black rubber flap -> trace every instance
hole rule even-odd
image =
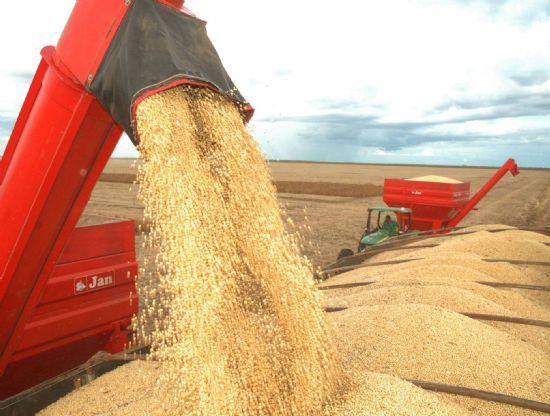
[[[134,131],[132,109],[136,100],[145,93],[162,89],[183,79],[207,84],[233,100],[243,108],[248,104],[239,92],[225,70],[215,49],[207,35],[204,22],[152,0],[135,0],[128,11],[106,53],[95,77],[90,85],[89,89],[137,145],[137,139]]]

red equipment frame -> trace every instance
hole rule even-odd
[[[470,192],[470,182],[454,184],[398,179],[385,179],[383,197],[384,201],[388,206],[395,207],[404,207],[412,209],[411,220],[411,229],[423,231],[442,228],[468,201]]]
[[[72,234],[47,283],[39,303],[33,309],[15,349],[0,379],[0,401],[23,390],[71,369],[86,361],[99,350],[113,353],[125,350],[130,335],[129,328],[133,314],[137,313],[138,301],[135,285],[135,278],[137,274],[137,264],[135,256],[134,225],[131,221],[76,228]]]
[[[0,243],[0,382],[0,400],[8,396],[84,362],[99,350],[114,352],[122,351],[128,343],[127,329],[138,308],[135,280],[137,271],[135,256],[133,224],[128,223],[73,230],[103,169],[123,132],[86,87],[91,81],[127,10],[126,2],[117,0],[96,1],[78,0],[56,47],[46,47],[0,164],[0,224],[2,228]],[[84,279],[83,285],[97,287],[98,278],[109,284],[85,294],[75,292],[76,279]]]
[[[111,154],[121,134],[120,129],[92,96],[76,84],[70,74],[66,74],[55,64],[56,56],[52,47],[43,49],[43,58],[9,142],[6,157],[2,158],[3,175],[0,187],[0,221],[4,231],[0,244],[0,314],[3,318],[0,322],[0,374],[4,371],[11,360],[21,339],[25,327],[41,298],[50,275],[82,211],[99,176]]]
[[[0,222],[3,232],[0,244],[0,400],[85,361],[100,349],[120,352],[128,342],[126,330],[137,307],[135,285],[136,267],[133,243],[133,230],[106,228],[109,232],[116,231],[131,244],[131,250],[127,250],[124,260],[109,258],[113,253],[97,258],[97,254],[110,246],[100,239],[102,227],[91,232],[75,231],[77,240],[67,247],[68,251],[86,252],[82,243],[89,244],[92,250],[89,256],[75,256],[78,261],[63,266],[69,276],[100,272],[102,267],[131,274],[121,290],[118,283],[122,278],[112,276],[113,284],[90,296],[94,298],[81,305],[82,297],[76,298],[72,278],[57,275],[54,269],[69,238],[99,176],[111,154],[122,132],[93,96],[77,83],[73,74],[66,69],[53,47],[42,50],[43,57],[13,131],[0,167]],[[107,313],[99,320],[94,315],[95,303]],[[117,301],[121,295],[120,290],[124,291],[124,302]]]
[[[520,173],[519,168],[515,160],[510,158],[502,166],[476,194],[446,226],[450,228],[456,227],[458,224],[479,202],[500,180],[509,171],[514,177]]]
[[[384,186],[383,200],[388,206],[412,208],[411,225],[413,230],[425,231],[456,227],[459,223],[499,181],[509,171],[514,177],[519,173],[519,169],[514,159],[508,159],[476,194],[470,200],[470,183],[466,182],[454,184],[400,179],[385,179]]]

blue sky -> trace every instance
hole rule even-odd
[[[269,158],[358,162],[499,165],[508,157],[515,157],[521,166],[550,167],[550,2],[546,0],[499,1],[483,0],[395,0],[388,2],[345,0],[334,2],[312,0],[265,2],[242,0],[223,2],[212,0],[187,0],[186,5],[207,21],[209,33],[229,72],[245,96],[257,109],[251,127]],[[0,126],[0,149],[4,146],[39,58],[40,46],[55,43],[71,10],[73,0],[34,3],[31,14],[26,2],[4,2],[0,7]],[[126,137],[115,150],[115,156],[136,156],[136,151]]]

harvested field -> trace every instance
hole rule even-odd
[[[417,166],[341,164],[271,161],[269,165],[275,184],[292,183],[296,193],[280,192],[279,199],[289,216],[298,227],[310,226],[305,239],[313,243],[305,247],[304,252],[316,266],[323,266],[334,261],[341,248],[345,247],[356,248],[359,237],[366,222],[367,207],[384,206],[381,196],[358,197],[354,195],[344,199],[325,199],[327,193],[319,194],[323,183],[340,184],[345,188],[355,185],[367,185],[374,193],[377,187],[382,186],[385,177],[407,178],[432,175],[449,177],[463,181],[470,181],[472,192],[480,188],[496,169],[492,168],[470,168]],[[492,223],[514,225],[532,225],[550,223],[550,170],[523,170],[517,177],[505,176],[478,205],[479,209],[470,213],[460,225],[468,225]],[[92,196],[93,212],[86,210],[82,218],[83,223],[109,221],[111,217],[141,220],[142,207],[136,198],[136,188],[128,194],[128,189],[137,171],[136,163],[130,159],[111,159],[102,176],[102,180],[96,187]],[[129,196],[131,209],[126,211],[111,206],[108,201],[117,200]],[[107,186],[103,179],[119,186]],[[114,182],[119,178],[126,183]],[[341,195],[344,191],[334,191]]]
[[[366,198],[382,195],[383,187],[379,185],[369,184],[370,183],[362,184],[334,183],[330,182],[309,182],[287,181],[275,181],[275,185],[278,193],[297,194],[307,194],[320,195],[337,196],[359,198]]]
[[[281,181],[273,181],[278,193],[336,196],[359,198],[364,198],[382,195],[383,187],[379,185],[369,184],[370,183],[361,184],[351,183],[347,184],[343,183],[319,182]],[[121,183],[133,184],[136,180],[136,175],[129,173],[103,173],[100,178],[100,182]]]

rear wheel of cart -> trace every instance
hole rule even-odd
[[[347,248],[343,248],[339,253],[337,257],[337,261],[338,260],[342,258],[352,256],[355,254],[352,249]]]

